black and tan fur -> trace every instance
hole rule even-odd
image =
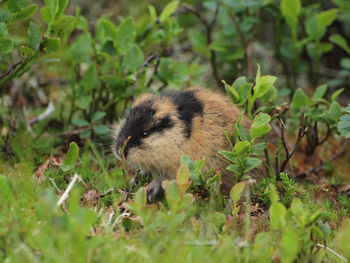
[[[151,172],[154,179],[147,188],[151,199],[158,192],[162,180],[176,178],[176,172],[180,164],[180,157],[185,154],[190,156],[192,160],[199,160],[205,158],[204,170],[208,170],[212,168],[220,169],[222,173],[222,187],[225,192],[233,185],[233,174],[225,169],[228,164],[224,157],[219,154],[218,150],[229,150],[230,146],[223,130],[227,130],[233,137],[233,127],[240,114],[240,110],[224,96],[204,89],[193,88],[183,91],[175,91],[159,96],[148,94],[142,96],[135,101],[123,120],[115,126],[115,143],[114,148],[116,155],[120,157],[119,150],[125,140],[131,135],[124,152],[128,164],[132,165],[145,171]],[[247,119],[243,119],[243,126],[247,127],[249,123]]]

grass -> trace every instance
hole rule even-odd
[[[281,200],[287,209],[284,228],[274,227],[269,219],[269,207],[272,202],[268,178],[252,186],[252,199],[249,204],[244,197],[238,204],[242,207],[236,217],[231,215],[232,201],[226,198],[222,207],[215,206],[215,199],[203,198],[193,193],[193,204],[175,211],[167,198],[163,198],[157,205],[147,205],[133,213],[126,210],[123,201],[126,193],[112,189],[123,189],[125,185],[121,169],[114,162],[113,156],[104,154],[93,142],[87,141],[74,168],[67,172],[62,171],[53,161],[41,175],[40,182],[32,173],[50,156],[63,156],[59,145],[68,143],[62,138],[52,137],[37,139],[24,131],[18,131],[12,141],[11,153],[7,156],[3,155],[0,164],[0,189],[0,261],[5,262],[171,262],[255,262],[286,262],[296,260],[303,262],[318,262],[323,261],[346,262],[332,253],[315,246],[319,243],[326,244],[337,252],[349,257],[340,240],[346,239],[339,230],[342,221],[346,220],[350,213],[349,198],[344,195],[332,199],[315,197],[319,186],[304,182],[300,184],[291,179],[284,178],[277,186]],[[302,198],[303,212],[312,214],[321,208],[322,212],[316,223],[310,224],[328,233],[320,238],[313,236],[315,232],[308,226],[298,222],[297,214],[293,214],[296,220],[289,218],[291,202],[296,197]],[[76,181],[66,203],[67,212],[57,205],[57,200],[66,188],[75,173],[80,174],[83,182]],[[299,233],[295,242],[288,239],[288,232],[284,229],[294,229]],[[284,246],[289,244],[291,250],[296,246],[296,255],[290,255]],[[55,189],[48,177],[54,180],[61,192]],[[127,201],[137,201],[136,195],[132,194]],[[101,197],[109,188],[113,191]]]

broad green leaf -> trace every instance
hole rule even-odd
[[[348,54],[349,56],[350,54],[350,47],[347,42],[345,38],[339,34],[335,34],[333,35],[328,39],[331,41],[331,42],[336,44],[343,48]]]
[[[259,165],[260,165],[262,161],[260,159],[256,158],[248,158],[245,163],[245,167],[244,172],[248,172],[255,168]]]
[[[85,33],[81,35],[80,35],[70,47],[70,51],[72,55],[73,61],[76,63],[81,63],[86,61],[90,50],[91,40],[91,38],[89,33]]]
[[[6,54],[10,53],[13,49],[14,45],[12,40],[8,38],[0,38],[0,52],[4,54]]]
[[[225,223],[226,222],[226,218],[225,214],[218,212],[214,212],[212,215],[211,221],[215,224],[216,227],[220,229]]]
[[[163,23],[167,18],[171,16],[176,9],[179,3],[178,1],[173,1],[169,3],[168,3],[161,13],[159,18],[161,23]]]
[[[176,175],[177,180],[180,184],[180,185],[188,183],[189,179],[189,170],[188,166],[184,165],[181,165],[177,171],[177,177]]]
[[[106,116],[106,112],[98,112],[94,113],[91,119],[94,123],[98,121],[104,117]]]
[[[249,142],[247,141],[242,141],[237,143],[236,143],[234,147],[234,152],[236,156],[242,157],[246,154],[251,150],[251,146]]]
[[[270,218],[270,222],[271,228],[278,230],[282,230],[286,223],[285,219],[286,209],[283,204],[282,204],[279,202],[273,202],[269,209]]]
[[[33,49],[34,50],[38,50],[40,46],[41,40],[41,35],[39,27],[34,23],[30,21],[28,30],[29,38],[29,47]]]
[[[103,26],[104,32],[104,36],[105,34],[106,39],[114,41],[112,40],[114,40],[116,36],[117,30],[114,24],[110,21],[104,18],[100,20]]]
[[[276,77],[268,75],[267,75],[259,78],[259,81],[258,81],[253,89],[254,91],[254,96],[255,98],[259,98],[265,95],[273,86],[273,85],[277,79]]]
[[[270,183],[269,186],[270,191],[270,195],[271,203],[275,203],[278,202],[279,198],[278,193],[274,184]]]
[[[44,21],[48,24],[49,24],[51,20],[50,9],[48,6],[45,6],[40,9],[40,14]]]
[[[94,126],[94,129],[95,133],[102,135],[110,133],[109,132],[109,128],[107,126],[103,125],[96,125],[98,126]]]
[[[328,110],[330,120],[334,121],[332,122],[337,122],[342,115],[342,112],[341,107],[338,102],[334,101],[333,101],[330,106],[329,111]]]
[[[83,127],[90,126],[90,123],[85,120],[77,118],[75,119],[74,120],[73,118],[72,123],[80,127]]]
[[[280,4],[280,7],[282,15],[286,18],[287,23],[292,27],[296,26],[298,22],[298,17],[300,13],[301,9],[301,1],[299,0],[282,0]]]
[[[264,150],[268,145],[268,142],[262,142],[264,143],[259,143],[253,146],[251,154],[252,155],[258,156],[261,155]]]
[[[288,259],[289,262],[293,262],[296,258],[298,254],[299,240],[298,236],[293,229],[287,228],[287,229],[283,231],[281,246],[281,250],[282,254],[281,255],[284,259]]]
[[[268,124],[271,120],[271,116],[265,113],[260,113],[254,118],[253,123],[251,127],[255,128],[258,127]]]
[[[230,197],[232,201],[233,201],[235,205],[241,197],[243,191],[245,187],[245,182],[240,182],[236,184],[232,187],[232,188],[230,192]]]
[[[239,166],[239,165],[234,164],[230,164],[226,169],[229,171],[230,171],[236,174],[237,175],[238,175],[242,174],[242,170]]]
[[[56,13],[56,17],[61,17],[59,16],[63,15],[64,12],[68,4],[68,0],[58,0],[58,9]]]
[[[147,192],[145,187],[140,187],[142,188],[139,188],[137,192],[135,194],[135,199],[134,199],[136,203],[140,205],[142,207],[146,206],[147,202]]]
[[[125,20],[117,27],[117,31],[115,37],[115,45],[124,53],[126,53],[131,47],[134,42],[136,35],[136,30],[133,18],[129,18]]]
[[[301,109],[302,106],[307,106],[309,102],[309,99],[305,93],[302,89],[298,88],[295,92],[293,96],[292,102],[292,106],[296,108]]]
[[[72,16],[65,15],[55,20],[51,25],[51,32],[48,33],[53,34],[54,34],[62,38],[68,37],[68,36],[74,28],[76,24],[76,21],[74,17]]]
[[[178,208],[181,198],[180,194],[181,192],[179,183],[175,180],[173,180],[168,183],[168,184],[165,191],[166,201],[170,209],[171,210],[175,211]]]
[[[98,85],[98,80],[99,82],[98,75],[98,74],[96,66],[94,63],[91,63],[87,70],[85,72],[81,81],[81,82],[85,89],[85,91],[90,91]]]
[[[350,138],[350,114],[345,114],[347,115],[342,116],[339,121],[337,126],[338,130],[342,136],[347,137],[345,138]]]
[[[335,9],[330,9],[319,13],[317,16],[317,21],[318,27],[326,27],[332,24],[336,17],[338,12],[339,12],[339,9],[337,9],[333,8]]]
[[[87,109],[87,108],[90,104],[92,101],[92,97],[88,95],[87,96],[83,96],[77,99],[76,104],[80,109]]]
[[[25,46],[22,46],[20,47],[21,55],[25,58],[29,57],[27,56],[32,56],[34,53],[33,49],[31,49]]]
[[[64,161],[60,166],[63,171],[66,172],[73,168],[75,163],[77,160],[79,156],[79,149],[78,145],[74,142],[72,142],[71,141],[70,146]]]
[[[233,153],[225,150],[220,150],[219,153],[225,157],[227,159],[232,162],[236,162],[236,160]]]
[[[9,10],[13,13],[15,13],[19,12],[19,11],[27,6],[29,1],[27,0],[8,0],[8,1],[7,5]]]
[[[46,53],[51,53],[55,52],[59,49],[60,45],[60,39],[58,38],[45,38],[43,42],[43,48]]]
[[[323,97],[327,90],[327,84],[323,84],[323,85],[318,86],[315,91],[312,98],[315,99],[319,99]]]
[[[10,19],[8,23],[10,24],[18,20],[22,19],[26,19],[30,17],[36,12],[38,5],[34,4],[24,8],[17,13],[13,15]]]
[[[144,56],[142,51],[140,47],[136,44],[134,44],[128,51],[126,54],[124,61],[126,69],[127,69],[132,72],[136,72],[143,62],[144,60]]]

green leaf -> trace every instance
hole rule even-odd
[[[258,156],[261,155],[264,150],[268,145],[268,142],[262,142],[264,143],[259,143],[253,146],[251,154],[252,155]]]
[[[34,23],[30,21],[28,30],[29,38],[29,47],[36,51],[37,50],[39,49],[41,41],[41,35],[39,27]]]
[[[350,138],[350,114],[345,114],[347,115],[342,116],[339,121],[337,126],[338,130],[342,136],[347,137],[345,138]]]
[[[153,6],[149,5],[148,8],[150,14],[151,20],[152,22],[156,22],[157,16],[156,10]]]
[[[125,20],[117,27],[117,31],[115,37],[115,45],[124,53],[126,53],[131,47],[134,42],[136,35],[136,30],[133,18],[129,18]]]
[[[27,56],[32,56],[34,53],[35,52],[31,49],[25,46],[22,46],[20,47],[21,55],[25,58],[29,57]]]
[[[184,165],[181,165],[177,171],[177,177],[176,175],[177,180],[180,184],[180,185],[188,183],[189,179],[189,170],[188,166]]]
[[[97,112],[95,113],[94,113],[91,119],[93,123],[95,123],[101,119],[105,116],[106,116],[106,112]]]
[[[93,63],[92,63],[85,72],[81,81],[81,82],[84,87],[86,92],[90,91],[98,85],[98,81],[99,81],[97,69],[95,64]]]
[[[342,112],[341,107],[338,102],[334,101],[333,101],[330,106],[329,111],[328,110],[330,120],[334,121],[332,122],[337,122],[342,115]]]
[[[103,125],[96,125],[98,126],[94,126],[94,129],[95,133],[102,135],[104,134],[108,134],[109,132],[109,128],[107,126]]]
[[[281,250],[282,254],[281,255],[284,259],[288,259],[288,262],[293,262],[296,258],[298,254],[299,240],[298,236],[297,235],[294,230],[288,228],[283,232],[281,246]]]
[[[270,222],[271,228],[278,230],[282,230],[286,223],[285,219],[286,209],[283,204],[282,204],[278,202],[273,202],[269,210],[270,218]]]
[[[212,221],[216,227],[220,229],[225,223],[226,222],[226,218],[225,214],[218,212],[216,212],[212,214],[212,219],[211,217]]]
[[[56,21],[51,24],[51,30],[50,34],[54,34],[60,37],[61,38],[68,37],[68,36],[74,28],[76,24],[76,21],[74,17],[72,16],[65,15],[55,20]]]
[[[280,7],[282,15],[284,16],[287,22],[291,27],[295,27],[297,25],[298,21],[298,17],[300,13],[301,9],[301,1],[299,0],[282,0],[280,4]]]
[[[45,38],[43,42],[43,50],[47,53],[51,53],[55,52],[59,49],[60,45],[60,39],[58,38]]]
[[[250,135],[251,139],[255,140],[254,139],[259,137],[267,133],[271,130],[271,127],[269,123],[271,120],[271,116],[265,113],[259,113],[254,119],[252,126],[251,124]]]
[[[36,12],[38,5],[34,4],[24,8],[17,13],[15,14],[10,18],[8,23],[11,24],[18,20],[22,19],[26,19],[30,17]]]
[[[335,101],[340,94],[344,91],[344,88],[343,88],[341,89],[340,89],[333,93],[331,97],[331,102]]]
[[[273,86],[273,85],[277,79],[276,77],[268,75],[265,76],[257,78],[257,81],[255,87],[253,88],[254,92],[254,96],[255,98],[259,98],[265,95]]]
[[[84,139],[89,137],[91,134],[91,130],[87,130],[82,132],[81,132],[79,136]]]
[[[81,127],[85,127],[90,126],[90,123],[85,120],[77,118],[75,119],[73,119],[72,122],[74,124],[77,126]]]
[[[127,69],[132,72],[136,72],[143,62],[144,60],[144,56],[142,51],[140,47],[136,44],[134,44],[128,51],[126,54],[124,61],[126,69]]]
[[[330,9],[319,13],[317,16],[317,21],[318,27],[326,27],[332,24],[336,17],[338,12],[339,12],[339,9],[337,9],[333,8],[335,9]]]
[[[87,108],[90,104],[92,101],[92,97],[88,95],[87,96],[83,96],[79,98],[76,102],[76,105],[81,109],[87,109]]]
[[[270,183],[269,186],[270,191],[270,195],[271,203],[277,203],[279,199],[278,193],[274,184]]]
[[[350,58],[342,58],[340,63],[343,68],[350,70]]]
[[[73,61],[76,63],[81,63],[86,61],[90,50],[91,40],[90,34],[89,33],[85,33],[79,36],[78,36],[74,43],[70,45],[70,51],[72,55]]]
[[[336,44],[343,48],[348,54],[349,56],[350,54],[350,47],[347,42],[345,38],[339,34],[335,34],[333,35],[329,38],[331,42]]]
[[[11,39],[3,38],[1,39],[0,37],[0,52],[4,54],[6,54],[10,53],[13,49],[14,45],[12,40]]]
[[[226,168],[229,172],[230,171],[236,174],[237,175],[243,174],[241,173],[243,172],[239,165],[235,164],[231,164]]]
[[[173,1],[169,3],[168,3],[161,13],[160,16],[160,23],[163,23],[167,18],[171,16],[176,9],[179,3],[178,1]]]
[[[255,128],[258,127],[268,124],[271,120],[271,116],[265,113],[260,113],[254,118],[253,123],[251,127]]]
[[[327,84],[323,84],[323,85],[318,86],[315,91],[312,98],[315,99],[319,99],[323,97],[327,90]]]
[[[245,187],[245,182],[240,182],[236,184],[232,187],[232,188],[230,192],[230,196],[231,200],[235,203],[234,204],[238,202],[238,201],[241,197],[241,195]]]
[[[139,188],[137,192],[135,194],[135,199],[134,199],[136,203],[140,205],[142,207],[146,206],[147,202],[147,192],[145,187],[140,187],[142,188]]]
[[[103,26],[104,32],[104,36],[105,34],[106,39],[114,41],[112,40],[114,40],[116,36],[117,30],[114,24],[110,21],[104,18],[100,20]]]
[[[8,8],[12,13],[16,13],[20,11],[21,9],[25,8],[28,4],[28,0],[8,0]]]
[[[245,167],[244,172],[248,172],[255,168],[259,165],[260,165],[262,161],[260,159],[256,158],[248,158],[245,163]]]
[[[234,103],[239,103],[240,99],[240,97],[238,93],[233,87],[229,85],[223,80],[221,81],[223,82],[226,92]]]
[[[305,93],[302,89],[298,88],[295,92],[293,96],[292,102],[292,106],[296,108],[301,109],[302,106],[307,106],[309,102],[309,99]]]
[[[247,154],[251,150],[251,146],[249,142],[247,141],[243,141],[236,143],[233,150],[236,156],[242,157]]]
[[[175,180],[173,180],[168,183],[168,184],[165,191],[166,201],[170,209],[171,210],[175,211],[177,208],[181,199],[180,192],[181,194],[179,183]]]
[[[75,163],[77,160],[79,156],[79,148],[75,142],[72,142],[71,141],[70,146],[64,161],[60,166],[63,171],[66,172],[73,168]]]
[[[225,157],[227,159],[232,162],[236,162],[236,160],[233,153],[225,150],[220,150],[219,153]]]

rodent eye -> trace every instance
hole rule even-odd
[[[142,135],[144,137],[150,136],[149,135],[150,133],[148,131],[144,131]]]

